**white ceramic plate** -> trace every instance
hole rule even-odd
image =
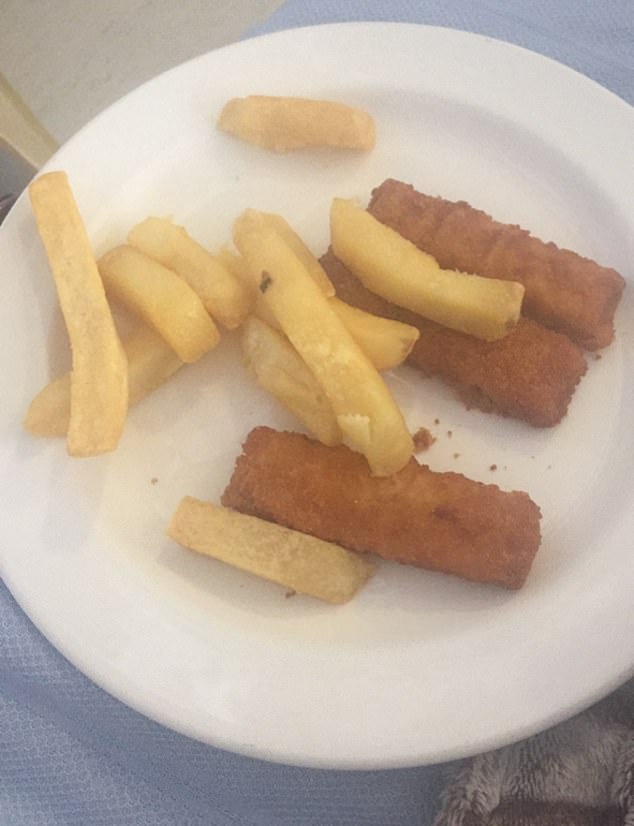
[[[412,428],[428,425],[438,440],[424,458],[437,470],[451,469],[500,486],[527,490],[543,509],[543,543],[525,588],[517,594],[386,563],[352,603],[336,609],[306,598],[285,599],[282,590],[182,550],[166,539],[163,531],[182,494],[219,499],[247,431],[259,423],[292,428],[293,422],[245,377],[231,339],[133,410],[117,453],[92,460],[69,460],[63,442],[36,441],[20,432],[20,420],[34,391],[68,363],[63,327],[27,200],[23,197],[1,231],[2,304],[2,569],[9,587],[34,622],[77,667],[112,694],[161,723],[222,748],[280,761],[334,767],[387,767],[443,760],[493,747],[542,729],[588,704],[626,678],[634,662],[633,597],[634,320],[631,285],[618,312],[616,343],[593,361],[561,426],[546,431],[463,409],[450,391],[403,368],[388,378]],[[318,253],[327,246],[327,208],[333,195],[367,198],[372,187],[389,175],[411,182],[426,192],[465,200],[634,277],[634,177],[631,159],[634,112],[624,102],[583,77],[540,56],[482,37],[413,25],[355,24],[283,32],[207,54],[151,81],[100,115],[59,151],[47,167],[67,170],[98,253],[122,239],[134,222],[149,214],[171,214],[210,248],[228,241],[231,221],[246,205],[284,213]],[[377,150],[363,155],[313,152],[278,158],[214,131],[214,119],[226,98],[257,92],[335,97],[365,107],[377,118]]]

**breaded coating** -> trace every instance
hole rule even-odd
[[[389,477],[373,477],[364,458],[344,446],[328,447],[301,434],[276,431],[267,427],[257,427],[248,435],[230,481],[222,497],[222,505],[334,542],[355,551],[375,553],[386,559],[451,574],[475,581],[516,589],[523,586],[540,543],[540,509],[525,492],[504,492],[494,485],[476,482],[454,472],[438,473],[412,459],[404,469]]]
[[[421,333],[407,360],[408,364],[431,376],[437,376],[456,388],[467,407],[474,407],[525,421],[536,427],[546,427],[556,425],[564,416],[576,387],[587,368],[582,352],[566,337],[523,317],[509,334],[497,341],[484,341],[429,321],[409,311],[399,308],[367,290],[330,251],[320,260],[341,299],[369,312],[403,321],[418,328]]]
[[[410,185],[389,178],[373,191],[369,211],[374,217],[397,231],[420,248],[435,257],[443,268],[456,269],[488,277],[518,281],[525,286],[523,313],[553,330],[566,334],[582,347],[592,351],[610,344],[614,336],[614,314],[625,285],[624,279],[613,269],[602,266],[573,252],[535,238],[522,228],[493,220],[490,216],[462,201],[453,202],[419,193]]]

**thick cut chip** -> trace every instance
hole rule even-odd
[[[486,278],[452,270],[442,270],[435,259],[376,219],[361,207],[349,200],[334,199],[331,210],[331,240],[334,253],[363,284],[366,288],[399,306],[413,311],[440,324],[485,340],[495,340],[506,335],[518,321],[525,289],[517,282]]]
[[[250,314],[259,318],[270,326],[281,331],[278,321],[265,304],[264,298],[250,274],[248,266],[244,258],[240,255],[227,248],[223,248],[216,253],[217,257],[223,264],[228,269],[238,278],[249,291],[251,296]]]
[[[246,365],[255,377],[259,385],[278,399],[292,414],[298,418],[319,441],[327,445],[334,445],[341,442],[341,432],[332,408],[321,387],[303,360],[285,336],[258,318],[252,316],[247,319],[241,330],[241,346]]]
[[[248,313],[251,301],[249,293],[241,282],[222,263],[190,236],[184,228],[165,218],[149,217],[134,227],[128,235],[128,243],[175,272],[189,284],[199,297],[210,315],[228,329],[233,329],[240,325]]]
[[[219,343],[219,334],[217,328],[197,295],[187,283],[173,271],[129,245],[122,245],[113,249],[100,258],[99,267],[108,294],[139,315],[165,339],[184,362],[194,362]]]
[[[373,473],[377,475],[390,475],[405,465],[413,453],[413,443],[402,414],[377,370],[352,337],[302,263],[278,234],[270,228],[241,232],[239,226],[233,240],[247,262],[251,275],[283,330],[320,384],[334,411],[345,441],[365,456]]]
[[[29,186],[29,195],[40,235],[49,261],[72,350],[72,371],[70,381],[70,409],[67,439],[67,448],[70,455],[80,457],[91,456],[111,451],[117,446],[124,425],[128,404],[128,379],[126,357],[118,335],[86,230],[65,172],[50,172],[39,177]]]
[[[182,361],[162,338],[146,325],[142,325],[122,343],[128,360],[129,406],[134,405],[151,393],[166,381],[183,365]],[[33,435],[43,437],[65,436],[69,427],[71,374],[67,373],[46,385],[31,402],[23,423],[24,429]]]
[[[347,603],[375,570],[372,562],[339,546],[258,518],[246,515],[189,497],[183,497],[167,530],[167,535],[185,547],[276,583],[297,592],[310,595],[333,604]]]
[[[401,364],[407,358],[420,335],[419,329],[411,325],[369,313],[334,297],[329,299],[329,303],[352,336],[373,364],[377,370],[391,369]]]
[[[293,97],[257,96],[230,99],[222,109],[218,122],[218,128],[255,145],[278,152],[314,147],[327,147],[367,150],[374,148],[376,140],[375,125],[372,117],[365,111],[339,102]]]
[[[302,239],[285,219],[280,214],[263,212],[253,209],[245,209],[234,223],[234,232],[240,234],[268,227],[276,232],[286,243],[303,264],[315,282],[326,296],[334,296],[335,290],[327,274],[319,261]]]
[[[281,332],[282,329],[277,319],[267,305],[263,295],[250,273],[247,263],[243,257],[226,248],[222,248],[217,254],[227,268],[231,270],[252,292],[252,301],[250,313],[271,327]]]
[[[369,313],[340,300],[328,290],[323,289],[325,295],[331,295],[329,303],[354,339],[379,371],[395,368],[407,358],[420,334],[415,326]],[[223,249],[218,254],[226,267],[236,274],[253,292],[251,314],[275,329],[281,331],[279,322],[267,305],[264,297],[249,274],[248,266],[242,257],[227,249]],[[316,283],[321,286],[320,279],[314,278]],[[328,277],[328,285],[332,288],[332,283]]]

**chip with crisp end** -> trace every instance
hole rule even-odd
[[[334,296],[328,302],[358,344],[376,368],[381,371],[394,368],[404,362],[420,335],[419,330],[411,325],[398,321],[378,316],[355,307]]]
[[[369,559],[334,544],[253,516],[247,515],[190,497],[184,497],[179,504],[167,530],[168,536],[187,548],[283,586],[296,592],[309,595],[333,604],[347,603],[372,574],[375,566]]]
[[[253,230],[244,227],[238,222],[234,227],[234,241],[247,263],[251,276],[282,329],[320,384],[333,409],[346,444],[364,454],[374,475],[389,475],[401,469],[409,460],[413,452],[413,443],[402,414],[384,381],[372,363],[354,339],[302,263],[279,234],[269,227]]]
[[[377,141],[374,121],[370,114],[363,110],[340,102],[294,97],[253,95],[229,100],[222,109],[218,121],[218,128],[256,145],[279,153],[313,147],[325,147],[364,150],[372,149]]]
[[[525,290],[521,283],[489,278],[457,271],[441,269],[436,260],[377,219],[353,201],[337,198],[332,201],[330,217],[332,247],[335,254],[366,288],[396,305],[410,310],[437,323],[484,340],[494,340],[504,337],[515,325],[519,318]]]
[[[59,302],[69,337],[72,354],[72,370],[70,380],[70,407],[67,434],[67,448],[70,455],[80,457],[98,455],[115,449],[122,433],[128,406],[128,383],[127,360],[117,332],[88,236],[66,174],[61,170],[40,175],[28,188],[34,215],[55,282]]]

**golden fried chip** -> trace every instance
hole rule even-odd
[[[249,293],[242,284],[221,262],[190,236],[185,229],[164,218],[149,217],[134,227],[128,235],[128,243],[175,272],[188,283],[199,297],[210,315],[228,329],[233,329],[240,325],[248,313],[251,301]]]
[[[402,415],[381,376],[354,340],[304,266],[282,238],[271,227],[246,232],[238,223],[233,240],[247,262],[251,275],[286,335],[320,384],[333,409],[346,443],[365,455],[373,473],[377,475],[388,475],[397,471],[405,465],[413,453],[413,443]]]
[[[39,176],[29,187],[29,194],[39,233],[49,261],[72,350],[72,371],[70,379],[70,408],[67,438],[67,448],[70,455],[80,457],[91,456],[111,451],[117,446],[124,425],[128,404],[128,385],[127,362],[113,319],[87,233],[65,172],[57,171]]]
[[[268,227],[274,230],[286,243],[303,264],[315,282],[327,297],[334,296],[335,290],[330,279],[319,261],[309,248],[286,220],[280,214],[263,212],[253,209],[245,209],[234,223],[234,233],[238,234]]]
[[[121,245],[111,250],[99,259],[99,268],[108,294],[139,315],[165,339],[184,362],[194,362],[218,344],[219,334],[216,326],[193,289],[176,273],[129,245]]]
[[[419,331],[411,325],[374,315],[347,304],[330,292],[331,282],[328,278],[328,287],[312,272],[313,280],[321,287],[324,294],[330,296],[329,303],[355,340],[377,369],[381,371],[394,368],[406,359],[419,336]],[[267,305],[264,297],[250,276],[247,264],[241,256],[225,248],[217,254],[224,265],[246,284],[253,293],[252,298],[251,314],[275,329],[281,331],[280,324]],[[245,224],[240,224],[243,231]]]
[[[419,330],[411,325],[401,322],[381,317],[352,306],[333,296],[328,302],[352,336],[376,368],[380,371],[394,368],[404,362],[420,335]]]
[[[516,323],[519,317],[525,288],[517,282],[492,279],[451,270],[442,270],[435,259],[382,223],[352,201],[336,198],[331,206],[331,240],[334,253],[363,284],[369,290],[397,305],[443,325],[485,340],[493,340],[504,337]]]
[[[218,120],[218,128],[253,144],[277,152],[283,152],[311,147],[326,147],[368,150],[374,147],[376,140],[374,121],[368,113],[358,108],[338,102],[295,97],[255,96],[235,98],[225,103]]]
[[[187,548],[281,585],[296,592],[309,595],[333,604],[346,603],[374,572],[374,565],[365,558],[333,544],[255,517],[246,515],[189,497],[183,497],[167,530],[168,536]]]
[[[279,400],[291,413],[297,417],[318,440],[327,445],[334,445],[341,442],[341,432],[332,408],[321,387],[303,360],[285,336],[258,318],[251,315],[241,328],[241,347],[246,366],[252,372],[260,386]]]

